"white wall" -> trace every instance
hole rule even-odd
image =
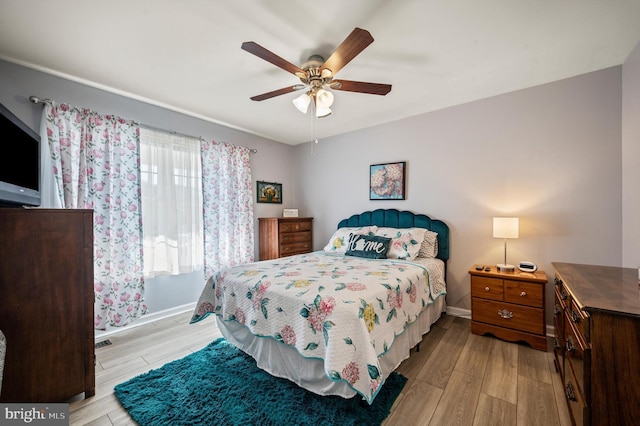
[[[622,130],[623,209],[623,266],[635,268],[640,267],[640,43],[632,52],[623,67]]]
[[[470,310],[468,269],[475,263],[496,264],[503,260],[503,241],[492,238],[492,216],[508,215],[520,217],[520,239],[509,241],[509,261],[529,260],[537,263],[550,277],[546,295],[548,308],[553,306],[553,261],[621,265],[622,204],[621,175],[621,66],[597,72],[434,112],[322,140],[314,147],[315,155],[311,156],[309,144],[296,148],[295,184],[297,204],[315,218],[314,247],[321,250],[341,219],[360,212],[380,208],[394,208],[426,214],[445,221],[451,229],[451,246],[448,279],[447,305]],[[368,201],[368,171],[371,164],[407,160],[407,199],[403,201]],[[548,309],[547,323],[552,324],[552,309]],[[336,115],[340,99],[336,96]]]

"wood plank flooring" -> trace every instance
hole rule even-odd
[[[555,371],[552,352],[541,352],[524,345],[508,343],[494,338],[470,334],[470,320],[443,315],[421,342],[419,351],[413,350],[411,357],[401,364],[397,371],[409,379],[386,421],[384,426],[407,425],[516,425],[571,426],[570,420],[559,375]],[[70,425],[135,425],[113,394],[114,386],[133,377],[199,350],[220,335],[212,317],[194,325],[188,323],[192,313],[188,312],[173,317],[120,332],[107,337],[113,344],[96,349],[96,396],[85,400],[78,396],[70,402]]]

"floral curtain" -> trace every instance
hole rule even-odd
[[[108,326],[123,326],[147,312],[143,297],[144,283],[142,272],[142,239],[139,156],[139,125],[111,115],[100,115],[89,110],[52,102],[45,107],[46,130],[50,148],[54,177],[61,207],[90,209],[94,210],[94,288],[95,292],[94,325],[96,329],[104,329]]]
[[[254,249],[253,198],[251,184],[251,168],[248,148],[222,143],[203,141],[201,145],[202,159],[203,193],[205,281],[220,269],[254,261]]]

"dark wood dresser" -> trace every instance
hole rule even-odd
[[[259,218],[259,260],[268,260],[298,254],[308,253],[312,251],[312,222],[313,218],[307,217],[302,217],[298,218]]]
[[[0,208],[0,328],[6,336],[7,346],[0,402],[63,402],[83,392],[86,398],[95,395],[95,371],[93,260],[93,211],[87,210]]]
[[[554,353],[556,367],[562,378],[565,389],[565,394],[573,422],[578,425],[640,425],[640,289],[637,269],[553,262],[555,273],[555,297],[554,320],[555,332]]]

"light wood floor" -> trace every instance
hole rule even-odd
[[[411,357],[402,363],[398,371],[409,379],[386,421],[384,426],[407,425],[518,425],[571,426],[559,376],[555,371],[552,352],[541,352],[524,345],[509,343],[490,337],[478,336],[470,334],[470,320],[444,315],[421,342],[419,351],[412,351]],[[78,397],[70,402],[70,425],[126,425],[135,424],[120,406],[113,393],[114,386],[135,376],[201,349],[220,335],[212,317],[195,324],[188,324],[191,313],[185,313],[170,318],[117,333],[99,340],[109,339],[113,344],[96,349],[96,396],[85,400]]]

